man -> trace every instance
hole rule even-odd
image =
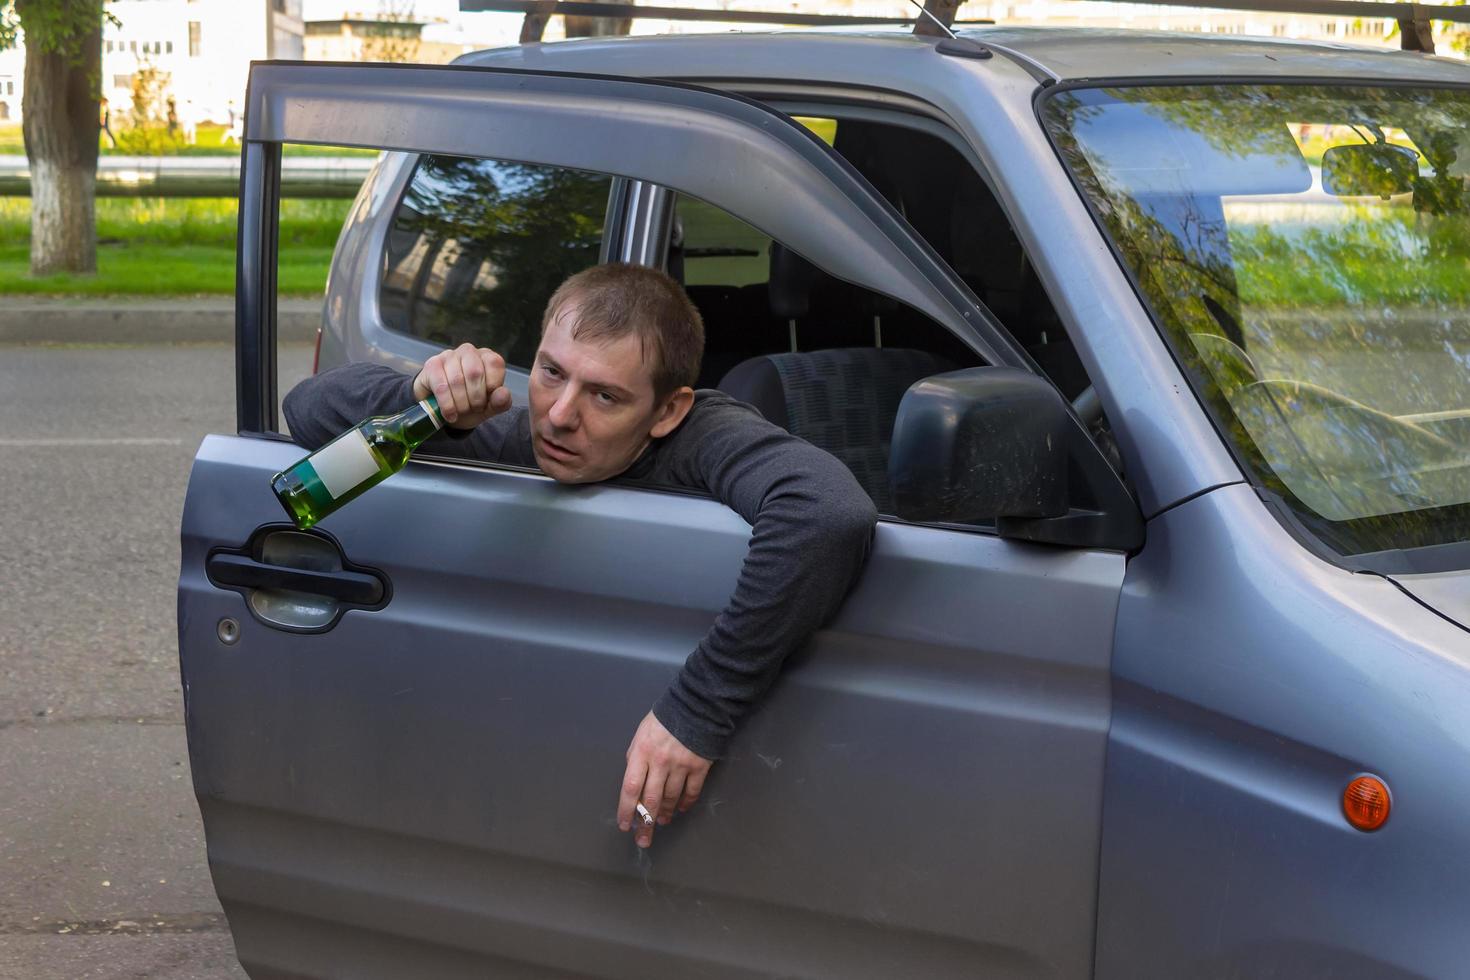
[[[433,394],[447,427],[424,448],[430,452],[538,468],[562,484],[588,483],[622,477],[709,492],[752,524],[751,544],[730,603],[639,726],[630,743],[618,807],[619,827],[634,832],[639,847],[651,844],[653,826],[636,817],[639,802],[659,825],[696,803],[714,759],[721,757],[738,723],[774,680],[784,659],[835,613],[866,561],[876,517],[872,500],[837,459],[763,419],[754,409],[716,391],[693,389],[704,347],[700,315],[677,283],[659,271],[639,266],[613,263],[584,270],[562,284],[548,303],[529,382],[529,407],[514,407],[499,354],[467,344],[429,358],[413,378],[380,365],[350,364],[303,381],[283,404],[292,435],[313,449],[367,416],[392,412]]]

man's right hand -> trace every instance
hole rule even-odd
[[[446,350],[428,359],[413,382],[414,396],[420,400],[433,394],[444,422],[454,428],[468,430],[509,408],[512,401],[511,391],[504,387],[505,369],[503,358],[492,350],[465,343],[452,350]]]

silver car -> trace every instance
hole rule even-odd
[[[190,751],[213,876],[243,963],[254,977],[559,976],[1101,977],[1464,977],[1470,944],[1470,67],[1451,59],[1274,40],[995,27],[945,41],[885,32],[609,39],[478,52],[449,67],[259,63],[251,72],[240,228],[238,433],[209,436],[198,450],[182,522],[180,649]],[[612,258],[664,267],[684,283],[708,326],[704,377],[849,462],[883,513],[866,574],[838,617],[795,658],[713,775],[701,802],[641,854],[615,827],[616,780],[629,732],[729,599],[750,528],[714,499],[620,482],[568,490],[535,472],[424,458],[306,534],[285,524],[268,482],[303,452],[278,431],[274,339],[275,216],[281,143],[384,148],[345,223],[327,288],[319,367],[368,359],[407,368],[464,339],[504,353],[520,397],[546,297],[567,273]],[[787,383],[801,371],[826,379],[813,392]]]

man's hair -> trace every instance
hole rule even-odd
[[[566,279],[550,298],[542,321],[542,333],[567,303],[576,302],[580,311],[571,336],[580,341],[611,341],[633,333],[639,339],[645,363],[650,363],[655,397],[662,399],[681,386],[693,386],[699,374],[704,345],[704,330],[700,314],[677,281],[660,270],[627,263],[610,263],[590,267]]]

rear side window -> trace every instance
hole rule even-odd
[[[549,296],[567,276],[598,263],[611,184],[610,177],[560,168],[445,156],[422,157],[395,213],[385,247],[379,304],[386,327],[448,347],[464,342],[496,349],[512,366],[529,367],[539,339],[540,319]]]

